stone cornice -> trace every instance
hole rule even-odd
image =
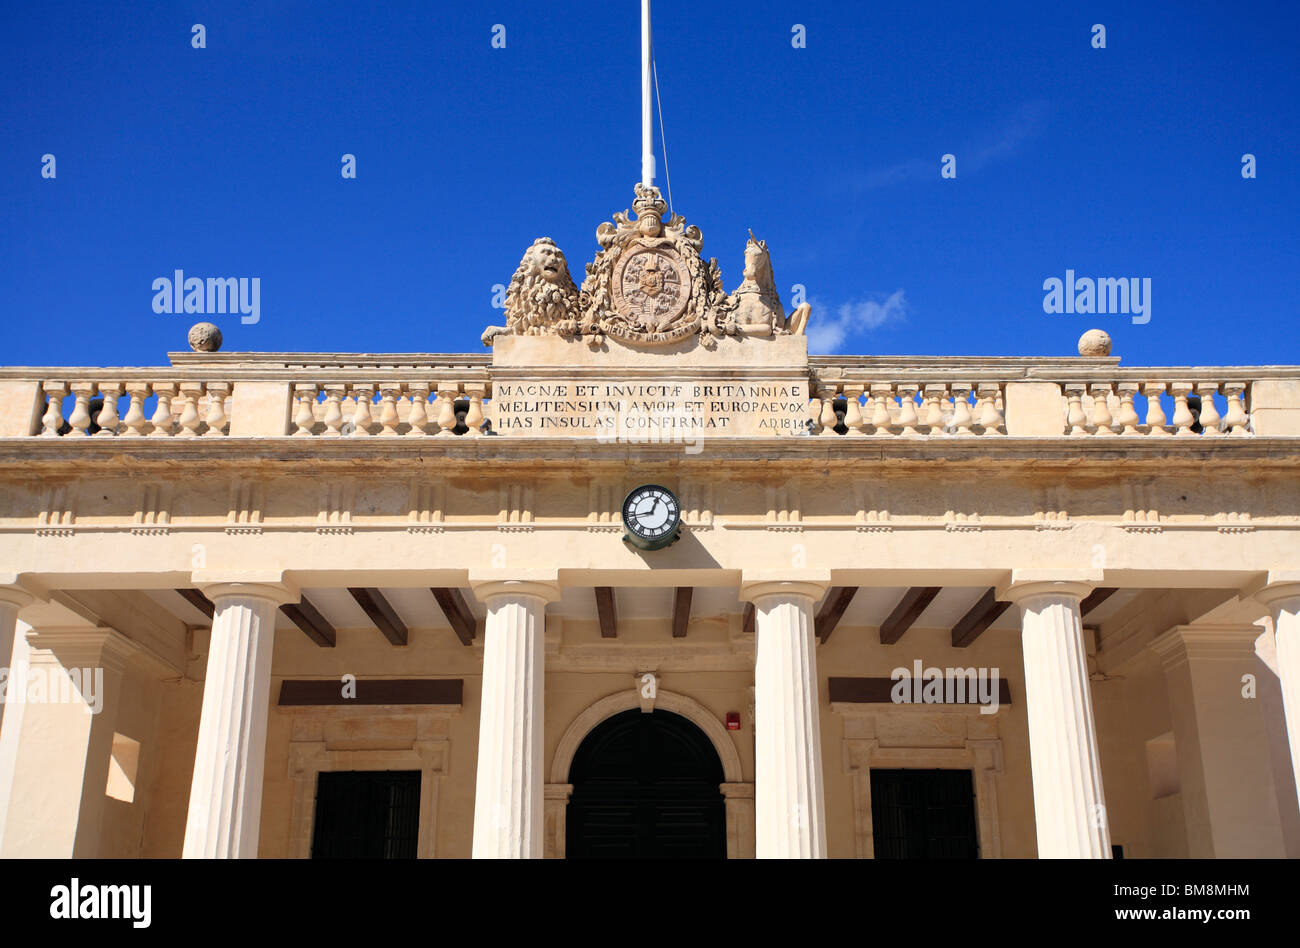
[[[1300,437],[1207,438],[1203,439],[1146,438],[883,438],[855,437],[711,438],[698,453],[686,453],[681,443],[603,443],[595,439],[522,437],[385,437],[324,439],[285,436],[250,438],[136,439],[114,438],[0,438],[0,474],[31,475],[47,464],[66,476],[68,463],[113,463],[117,470],[138,465],[224,464],[246,465],[248,461],[304,463],[402,463],[432,458],[510,463],[571,462],[624,465],[628,462],[670,462],[691,466],[747,461],[796,464],[858,465],[865,461],[911,461],[965,463],[1029,462],[1035,465],[1067,465],[1076,474],[1080,465],[1108,466],[1118,461],[1146,465],[1161,473],[1202,473],[1205,465],[1248,464],[1253,472],[1267,466],[1290,472],[1300,466]]]

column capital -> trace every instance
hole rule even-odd
[[[1300,570],[1289,570],[1270,570],[1262,580],[1243,590],[1243,596],[1249,596],[1262,604],[1271,606],[1276,603],[1287,600],[1300,600]]]
[[[556,602],[562,594],[557,570],[533,569],[518,570],[471,570],[468,577],[469,585],[477,600],[486,604],[491,597],[512,595],[538,597],[546,603]]]
[[[282,570],[231,570],[203,569],[192,572],[191,582],[214,603],[221,597],[246,597],[267,600],[278,606],[299,601],[302,595],[296,584],[285,579]]]
[[[1152,640],[1147,646],[1160,657],[1165,667],[1173,667],[1186,660],[1216,660],[1245,661],[1255,658],[1255,642],[1263,632],[1262,627],[1252,624],[1196,625],[1177,625]]]
[[[48,601],[49,591],[44,585],[36,581],[26,574],[15,571],[0,570],[0,603],[13,605],[20,609],[37,601]]]
[[[1073,598],[1080,601],[1088,596],[1103,580],[1103,572],[1099,569],[1016,569],[1012,570],[1010,581],[996,586],[995,596],[998,601],[1007,601],[1019,604],[1031,598],[1042,596],[1051,596]]]
[[[0,604],[6,604],[21,609],[33,603],[37,598],[21,586],[0,585]]]
[[[742,574],[738,598],[744,602],[756,602],[761,598],[772,595],[805,597],[815,601],[821,598],[831,585],[830,570],[746,570]]]

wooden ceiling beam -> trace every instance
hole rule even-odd
[[[210,620],[214,618],[215,608],[213,604],[201,590],[189,588],[180,588],[175,591],[197,609],[205,614]]]
[[[955,647],[968,647],[994,622],[1011,606],[1010,602],[997,601],[995,588],[990,588],[956,625],[952,630],[951,644]]]
[[[374,624],[394,646],[404,646],[408,644],[409,632],[403,621],[377,588],[361,588],[349,587],[348,591]]]
[[[298,603],[290,603],[280,606],[280,610],[312,640],[321,647],[336,647],[337,632],[304,595]]]
[[[475,622],[463,595],[459,589],[443,587],[431,587],[431,591],[444,615],[463,645],[469,646],[473,644],[475,629]]]
[[[814,622],[815,633],[822,644],[826,642],[835,629],[857,592],[859,587],[851,586],[849,587],[834,587],[830,589],[826,597],[821,610],[816,616]]]
[[[686,638],[689,621],[694,587],[688,586],[685,587],[677,587],[675,591],[672,619],[672,638]]]
[[[595,595],[597,610],[602,638],[617,638],[617,618],[614,591],[612,587],[595,587]]]
[[[916,621],[942,589],[942,587],[911,587],[905,593],[893,610],[880,627],[879,636],[881,644],[889,645],[896,644]]]
[[[1102,587],[1098,587],[1089,595],[1083,600],[1080,606],[1080,613],[1081,617],[1088,615],[1088,613],[1099,606],[1117,592],[1118,588]]]

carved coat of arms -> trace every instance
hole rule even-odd
[[[666,205],[656,187],[638,184],[632,212],[617,213],[595,233],[601,250],[587,268],[580,292],[570,279],[563,253],[547,238],[538,240],[521,261],[506,298],[506,327],[491,326],[482,334],[485,346],[501,334],[581,336],[595,349],[610,335],[633,345],[666,345],[696,335],[705,346],[714,346],[714,338],[727,335],[803,334],[810,308],[805,302],[787,319],[773,278],[766,244],[751,237],[746,249],[745,280],[730,297],[725,291],[716,258],[705,261],[701,255],[703,240],[700,230],[675,213],[665,222]]]

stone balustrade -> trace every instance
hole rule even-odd
[[[77,436],[112,437],[223,437],[229,432],[233,385],[227,381],[167,379],[143,375],[137,370],[119,375],[101,371],[98,377],[87,377],[92,370],[68,369],[57,376],[16,383],[0,380],[0,431],[4,436],[33,435],[44,437]]]
[[[490,431],[490,424],[485,431],[484,400],[490,397],[491,383],[486,379],[460,380],[427,376],[418,380],[391,379],[379,382],[328,381],[320,383],[294,383],[293,389],[292,435],[301,437],[438,436],[463,435],[476,436]]]
[[[816,432],[821,435],[926,436],[978,436],[1006,434],[1003,384],[995,381],[975,383],[967,381],[823,381],[812,389],[810,415]]]
[[[810,357],[812,430],[821,435],[952,436],[999,435],[1042,437],[1300,436],[1300,368],[1288,366],[1220,367],[1119,367],[1114,358],[1044,359],[994,358],[989,359],[857,357]]]
[[[1141,379],[1072,381],[1062,382],[1065,433],[1071,436],[1213,436],[1222,435],[1247,436],[1255,434],[1246,405],[1250,383],[1240,379],[1229,381],[1206,381],[1206,370],[1191,370],[1198,374],[1173,381],[1152,381],[1153,374],[1147,374]]]
[[[492,431],[493,370],[489,355],[355,355],[250,353],[174,354],[164,368],[0,368],[0,437],[438,437],[495,434],[529,438],[531,431]],[[808,433],[823,436],[900,438],[1097,437],[1122,438],[1300,436],[1300,366],[1120,368],[1117,358],[978,358],[809,356]]]

